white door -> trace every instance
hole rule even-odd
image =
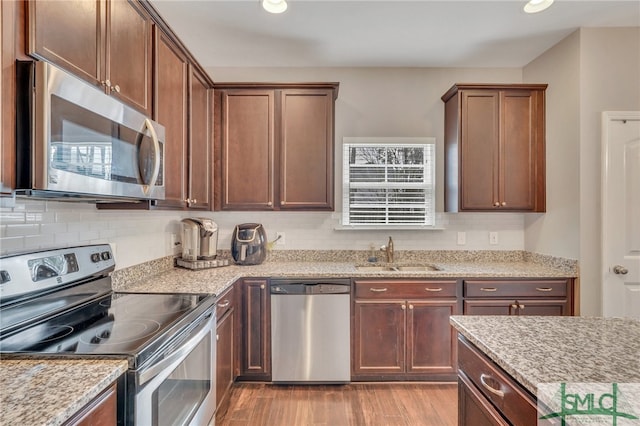
[[[640,319],[640,112],[603,112],[602,205],[602,258],[603,274],[602,285],[603,315],[609,317],[632,317]]]

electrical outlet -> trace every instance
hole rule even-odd
[[[171,233],[170,236],[169,241],[169,245],[168,250],[169,248],[169,253],[174,254],[178,248],[179,244],[177,240],[178,236],[174,233]]]
[[[457,235],[457,244],[460,245],[465,245],[466,243],[466,232],[458,232]]]
[[[489,232],[489,243],[492,245],[497,245],[499,242],[498,236],[498,232]]]
[[[284,246],[286,244],[285,239],[285,233],[283,232],[276,232],[276,245]]]

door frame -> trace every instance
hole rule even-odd
[[[600,259],[601,263],[600,290],[601,299],[600,301],[601,315],[604,316],[605,278],[609,271],[610,264],[606,250],[608,242],[608,235],[606,227],[608,220],[606,204],[608,193],[608,177],[607,166],[609,161],[607,148],[610,142],[609,125],[615,121],[622,121],[627,120],[640,121],[640,111],[603,111],[601,123],[601,193],[601,209],[600,230],[601,236]]]

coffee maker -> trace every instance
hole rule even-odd
[[[231,250],[232,256],[236,264],[241,265],[255,265],[260,264],[266,259],[266,244],[267,240],[264,228],[261,224],[253,223],[244,223],[236,226],[232,237]]]
[[[206,260],[211,260],[216,258],[217,252],[218,226],[213,220],[206,218],[187,218],[182,220],[182,258],[187,261]]]

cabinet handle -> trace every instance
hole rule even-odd
[[[387,290],[387,288],[370,288],[370,291],[375,292],[386,292]]]
[[[223,303],[219,303],[217,306],[220,308],[225,308],[229,306],[230,305],[230,301],[229,300],[225,300]]]
[[[102,86],[111,88],[111,84],[110,80],[107,79],[107,80],[101,82]]]
[[[415,309],[414,308],[414,307],[411,303],[409,306],[410,311],[411,310]]]
[[[513,309],[517,309],[518,307],[518,305],[516,304],[512,304],[509,306]]]
[[[120,93],[120,86],[118,85],[114,85],[116,86],[110,86],[110,90],[111,92],[115,92]]]
[[[518,304],[518,308],[521,310],[524,310],[525,309],[525,305],[523,304]]]
[[[536,287],[536,290],[542,292],[548,292],[552,291],[552,288],[546,287],[542,288],[540,287]]]
[[[485,380],[486,378],[490,378],[492,377],[483,373],[482,375],[481,373],[480,379],[481,383],[485,389],[486,389],[491,393],[501,398],[505,397],[504,396],[504,392],[498,389],[496,389],[487,384]]]
[[[495,207],[499,207],[500,205],[501,204],[497,201],[493,203],[494,208]]]
[[[263,284],[261,284],[260,287],[260,289],[264,290],[265,289],[265,285]]]
[[[503,201],[501,204],[502,207],[503,205],[503,207],[507,205],[507,203]]]
[[[267,204],[267,206],[271,207],[273,204],[270,200]]]
[[[219,341],[219,334],[216,334],[216,341]]]
[[[402,310],[406,310],[406,305],[402,304],[401,307]]]
[[[497,291],[497,288],[493,287],[483,287],[479,290],[486,292],[493,292]]]
[[[438,292],[442,291],[442,288],[425,288],[425,291],[430,292]]]

